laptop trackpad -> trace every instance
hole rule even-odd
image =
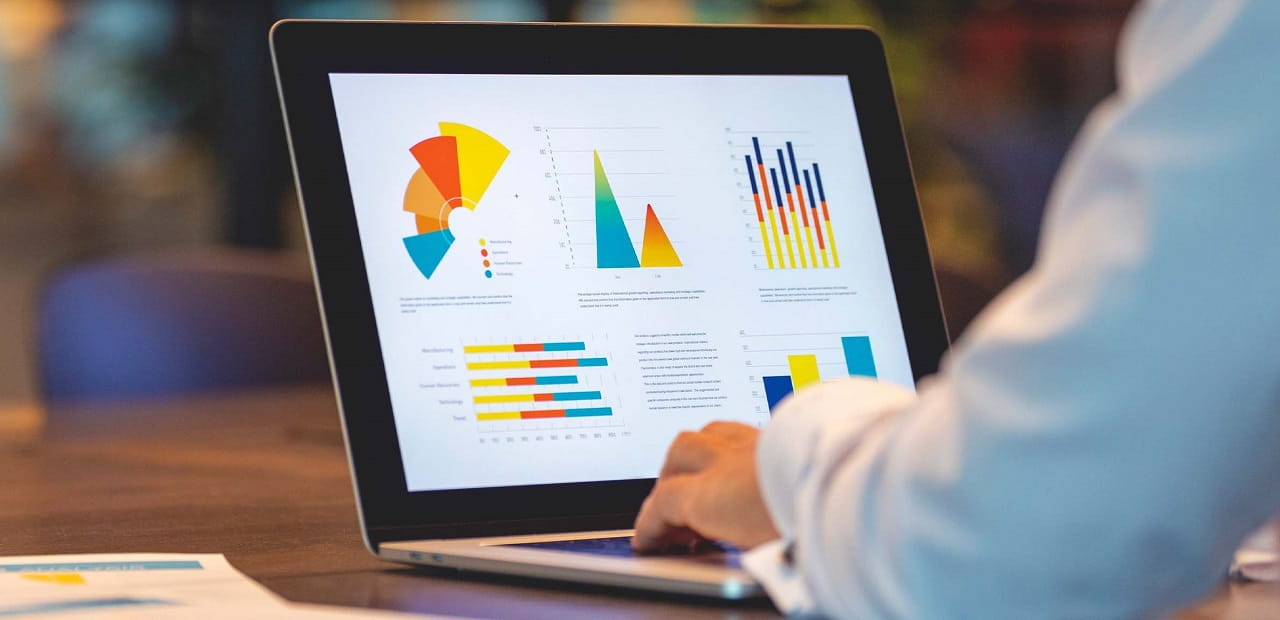
[[[510,544],[498,546],[522,547],[620,557],[678,557],[683,559],[732,568],[741,568],[739,550],[730,546],[711,543],[692,551],[672,552],[650,556],[636,554],[631,547],[631,536],[612,537]]]

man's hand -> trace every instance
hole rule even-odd
[[[755,452],[759,431],[754,427],[732,422],[713,422],[698,432],[684,432],[677,436],[670,448],[655,487],[642,506],[636,522],[632,546],[638,551],[658,552],[676,546],[690,547],[702,540],[721,541],[742,548],[749,548],[779,537],[763,500],[757,478]]]

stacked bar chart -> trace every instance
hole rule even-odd
[[[681,267],[682,263],[652,205],[647,203],[641,250],[638,256],[625,224],[623,216],[598,152],[594,152],[595,208],[597,267],[603,269]]]
[[[761,246],[769,269],[806,269],[839,267],[839,260],[824,187],[818,162],[812,162],[803,167],[799,166],[793,141],[786,141],[768,153],[758,136],[752,136],[753,154],[745,154],[744,159],[752,193]]]
[[[761,377],[768,407],[771,413],[783,399],[794,392],[821,381],[817,354],[794,354],[787,358],[788,374]],[[847,336],[840,339],[845,368],[849,376],[863,376],[875,378],[877,374],[869,336]]]
[[[579,341],[560,342],[468,345],[463,347],[478,422],[519,420],[572,419],[609,417],[613,415],[612,407],[604,406],[604,396],[600,390],[583,386],[600,384],[584,374],[609,366],[607,357],[587,356],[587,343]]]

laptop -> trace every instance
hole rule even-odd
[[[284,21],[271,29],[271,45],[364,539],[370,551],[387,561],[732,599],[759,596],[762,588],[738,563],[740,550],[724,546],[682,555],[635,556],[629,548],[630,529],[675,434],[723,419],[763,427],[788,395],[816,383],[856,374],[910,387],[935,370],[948,342],[885,56],[876,34],[863,28]]]

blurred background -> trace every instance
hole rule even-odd
[[[302,17],[451,20],[866,24],[877,28],[886,41],[952,335],[961,335],[972,315],[1032,261],[1044,203],[1056,169],[1088,111],[1114,88],[1113,51],[1131,0],[0,0],[0,291],[0,412],[32,411],[47,393],[48,378],[41,376],[37,325],[51,277],[83,261],[168,251],[241,249],[266,253],[305,268],[305,255],[267,47],[267,29],[277,18]]]

